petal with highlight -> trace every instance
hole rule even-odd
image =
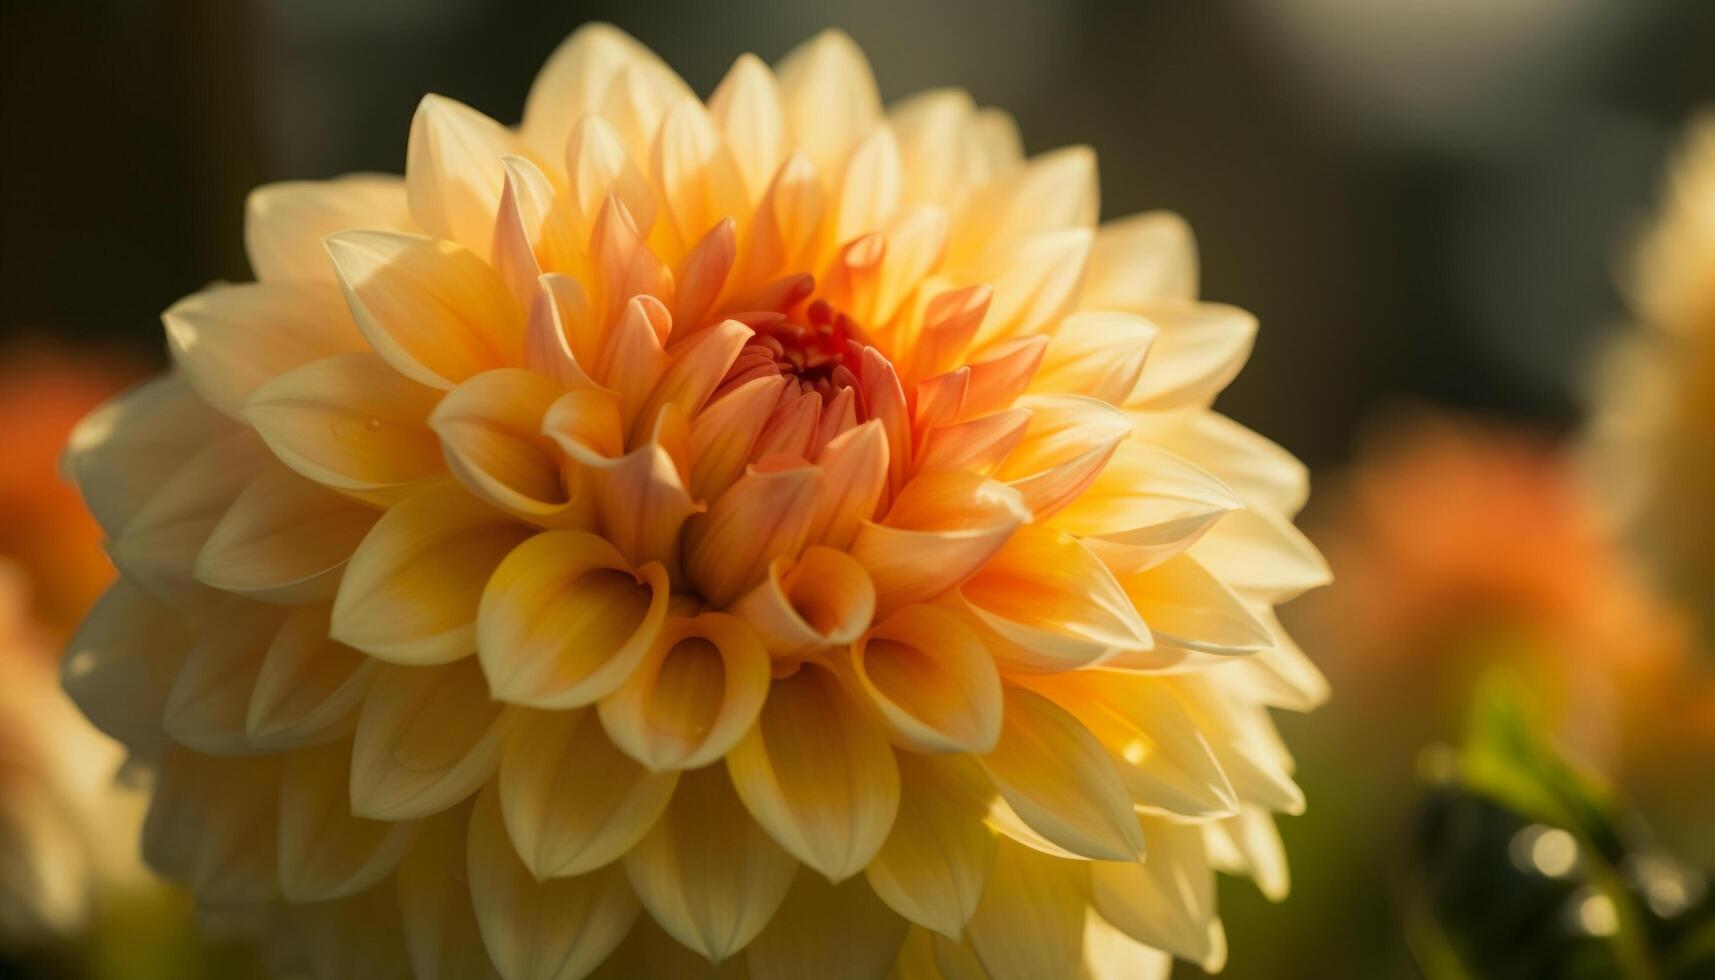
[[[1213,952],[1210,927],[1215,916],[1215,879],[1206,854],[1202,827],[1174,823],[1158,818],[1144,818],[1145,833],[1151,845],[1147,861],[1122,863],[1092,862],[1090,872],[1094,907],[1103,919],[1135,940],[1193,962],[1201,962]]]
[[[876,587],[879,610],[884,613],[900,606],[936,597],[978,572],[1030,515],[1018,492],[1004,484],[962,471],[943,471],[919,476],[906,485],[880,523],[865,521],[853,542],[850,553],[867,568]]]
[[[452,99],[433,94],[423,97],[411,122],[407,151],[406,188],[409,207],[415,223],[437,238],[455,240],[486,260],[493,237],[494,219],[505,179],[501,157],[520,152],[518,139],[505,127],[472,108]]]
[[[292,281],[335,282],[335,274],[320,244],[327,236],[353,228],[407,231],[412,229],[403,179],[390,175],[359,174],[323,181],[288,181],[263,185],[251,191],[245,202],[244,243],[255,278],[266,283]]]
[[[970,944],[992,980],[1040,980],[1044,977],[1075,977],[1082,953],[1085,914],[1090,892],[1086,863],[1058,859],[1009,841],[1001,841],[984,895],[969,925]]]
[[[838,173],[846,152],[871,129],[880,116],[880,100],[875,79],[862,52],[848,35],[836,30],[827,30],[790,52],[776,68],[786,116],[797,145],[807,153],[821,173]]]
[[[767,578],[734,604],[732,611],[747,622],[773,656],[787,657],[854,642],[868,628],[875,609],[875,590],[862,566],[845,553],[817,545],[807,548],[796,560],[781,556],[770,564]]]
[[[476,496],[506,513],[542,526],[556,526],[588,519],[562,482],[561,457],[553,442],[542,433],[543,419],[561,391],[548,378],[521,368],[502,368],[474,375],[445,396],[428,418],[428,425],[440,438],[449,471]]]

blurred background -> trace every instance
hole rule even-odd
[[[1643,314],[1628,293],[1630,255],[1665,201],[1666,174],[1697,107],[1715,105],[1715,4],[1705,0],[1232,0],[1226,3],[999,0],[730,0],[717,4],[556,0],[3,0],[0,12],[0,428],[6,440],[0,555],[26,577],[19,633],[50,656],[105,573],[91,532],[48,480],[56,440],[104,394],[166,362],[158,312],[213,279],[249,279],[240,236],[243,195],[264,181],[403,169],[406,131],[420,95],[438,91],[511,122],[542,59],[578,23],[608,19],[640,38],[705,95],[741,51],[772,60],[825,26],[843,26],[870,55],[885,98],[952,84],[1015,114],[1030,152],[1088,142],[1101,158],[1104,218],[1162,207],[1185,214],[1200,239],[1204,296],[1250,309],[1264,325],[1251,362],[1217,405],[1311,464],[1317,485],[1304,525],[1332,558],[1339,583],[1285,613],[1336,691],[1323,711],[1283,720],[1311,806],[1282,827],[1293,866],[1293,898],[1271,906],[1248,885],[1223,888],[1232,977],[1661,976],[1626,972],[1626,912],[1587,903],[1591,867],[1614,872],[1649,921],[1645,943],[1715,946],[1715,933],[1688,941],[1715,855],[1715,705],[1691,609],[1654,589],[1603,502],[1589,431],[1598,365]],[[161,963],[98,964],[51,949],[0,961],[0,975],[243,976],[243,951],[199,946],[170,897],[132,907],[97,904],[96,919],[160,937]],[[1558,758],[1581,774],[1554,791],[1592,805],[1600,817],[1544,811],[1467,778],[1485,743],[1515,736],[1513,762],[1540,778]],[[1457,895],[1488,896],[1505,924],[1458,922]],[[1468,974],[1437,972],[1442,948],[1461,950]],[[1557,853],[1550,829],[1572,834],[1580,864]],[[1460,877],[1467,864],[1506,878]]]

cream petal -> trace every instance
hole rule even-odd
[[[913,752],[940,753],[966,752],[980,754],[993,750],[1000,736],[1002,708],[1001,681],[991,656],[979,637],[948,609],[915,604],[898,610],[873,628],[851,647],[851,666],[859,686],[885,722],[895,743]]]
[[[392,503],[420,488],[427,481],[445,471],[440,447],[425,423],[441,394],[393,371],[379,356],[363,353],[336,355],[287,372],[259,388],[246,403],[245,416],[279,459],[304,477],[335,490],[379,503]]]
[[[617,689],[646,657],[666,615],[669,588],[665,570],[655,563],[634,569],[611,543],[596,536],[571,529],[536,534],[506,555],[487,582],[476,619],[476,647],[493,696],[500,700],[543,708],[568,708],[593,702]]]
[[[238,430],[221,436],[193,455],[157,489],[108,546],[109,555],[126,576],[164,601],[186,604],[197,603],[208,590],[195,581],[196,558],[222,516],[252,477],[273,464],[261,442],[248,430]]]
[[[822,544],[838,550],[849,547],[864,522],[874,517],[887,487],[890,453],[887,436],[881,422],[872,419],[835,437],[824,446],[816,461],[821,471],[816,496],[816,510],[806,540],[812,544]]]
[[[197,902],[220,905],[254,905],[276,899],[277,818],[280,766],[278,758],[216,758],[174,748],[162,758],[153,785],[153,794],[142,831],[142,856],[152,869],[187,886]]]
[[[583,24],[555,49],[538,73],[526,98],[521,135],[535,152],[547,160],[560,154],[576,122],[598,111],[610,81],[622,68],[634,66],[646,71],[659,86],[683,88],[684,84],[653,52],[620,29],[604,22]]]
[[[1248,875],[1254,879],[1265,897],[1277,902],[1286,898],[1290,888],[1290,879],[1283,845],[1271,813],[1259,806],[1245,806],[1239,814],[1229,819],[1204,825],[1211,860],[1217,868],[1229,873]]]
[[[1039,155],[976,193],[965,210],[949,262],[956,267],[965,265],[991,250],[1003,247],[1034,234],[1072,228],[1094,228],[1099,212],[1099,185],[1095,152],[1089,146],[1072,146]]]
[[[776,67],[786,117],[797,145],[809,155],[818,170],[827,174],[839,173],[846,154],[875,124],[882,114],[876,81],[860,49],[847,34],[830,28],[792,51]]]
[[[707,513],[688,521],[684,542],[686,574],[705,600],[717,607],[726,606],[765,577],[770,563],[777,558],[795,556],[804,545],[815,510],[818,468],[782,459],[779,468],[764,468],[767,461],[753,466],[719,497]]]
[[[619,945],[637,917],[639,905],[618,864],[581,876],[538,881],[519,859],[505,830],[497,788],[490,786],[479,798],[471,819],[468,842],[468,873],[474,909],[483,940],[499,973],[508,980],[579,980],[594,971]]]
[[[245,734],[252,747],[274,750],[318,744],[349,734],[355,728],[357,711],[366,695],[378,662],[328,637],[329,607],[326,603],[293,608],[275,634],[261,662],[246,713]]]
[[[834,885],[814,875],[800,874],[774,918],[747,948],[746,955],[752,980],[799,980],[810,976],[830,980],[875,980],[884,976],[896,958],[908,925],[879,899],[865,880],[856,877]]]
[[[900,784],[892,750],[882,729],[852,702],[832,672],[808,664],[791,677],[775,681],[757,724],[727,756],[728,769],[748,810],[781,846],[833,882],[860,872],[885,841],[898,805]]]
[[[415,381],[432,387],[450,388],[480,371],[523,363],[524,315],[502,278],[475,253],[452,242],[390,232],[352,231],[334,235],[326,240],[351,312],[369,345],[396,370]]]
[[[1168,980],[1173,968],[1173,958],[1170,954],[1137,942],[1105,921],[1093,908],[1086,912],[1081,980]]]
[[[978,759],[1007,803],[1028,826],[1054,844],[1076,854],[1097,860],[1135,860],[1145,848],[1126,789],[1101,743],[1074,716],[1037,694],[1007,685],[1001,737],[994,751]]]
[[[900,205],[903,186],[902,166],[898,145],[890,128],[882,122],[856,145],[846,163],[835,201],[833,229],[835,242],[844,244],[867,233],[883,229]]]
[[[1274,644],[1273,632],[1239,596],[1190,555],[1179,555],[1147,570],[1124,578],[1121,583],[1137,611],[1148,624],[1159,645],[1218,655],[1240,655],[1266,649]]]
[[[323,181],[289,181],[264,185],[252,190],[245,201],[244,244],[256,279],[266,283],[297,281],[335,282],[334,272],[320,244],[325,237],[352,228],[407,231],[412,229],[403,179],[390,175],[359,174]]]
[[[1265,707],[1238,701],[1225,686],[1197,673],[1163,679],[1173,684],[1184,701],[1242,802],[1262,806],[1271,811],[1299,815],[1305,809],[1305,794],[1292,778],[1294,763]]]
[[[245,730],[248,707],[260,668],[287,611],[238,599],[226,599],[213,608],[204,619],[168,694],[162,724],[164,733],[182,745],[210,755],[240,755],[250,750]]]
[[[381,513],[281,467],[263,468],[240,492],[210,532],[197,557],[194,568],[195,578],[211,587],[263,601],[293,604],[331,598],[347,561]]]
[[[711,767],[684,773],[667,812],[638,846],[626,853],[623,864],[634,891],[653,918],[674,939],[718,964],[745,947],[777,912],[797,871],[797,863],[771,840],[745,811],[722,767]]]
[[[587,520],[580,501],[569,494],[561,479],[562,458],[551,439],[542,434],[544,416],[561,392],[548,378],[521,368],[501,368],[473,376],[443,397],[428,419],[429,427],[439,436],[449,470],[474,495],[502,511],[540,526],[560,526]]]
[[[500,765],[498,792],[507,830],[518,856],[537,880],[587,874],[620,858],[648,832],[667,807],[677,782],[677,773],[651,773],[614,746],[590,710],[524,712],[512,727]]]
[[[1309,491],[1309,475],[1307,467],[1279,445],[1224,416],[1213,412],[1197,412],[1188,419],[1187,424],[1150,433],[1151,438],[1164,449],[1194,461],[1224,482],[1249,506],[1291,517],[1305,505]]]
[[[677,235],[675,255],[685,255],[711,229],[723,219],[744,216],[748,210],[745,187],[737,165],[702,103],[692,96],[673,105],[664,116],[651,155],[656,186],[660,189],[666,214]]]
[[[1195,301],[1198,289],[1198,263],[1195,243],[1189,225],[1178,214],[1155,210],[1104,223],[1097,231],[1081,305],[1088,309],[1114,309],[1138,311],[1164,303]]]
[[[961,138],[976,109],[969,93],[958,89],[935,89],[918,93],[892,104],[887,120],[897,136],[904,165],[904,200],[914,203],[933,203],[955,209],[976,186],[969,173],[970,162]]]
[[[153,599],[122,578],[105,591],[66,646],[61,668],[63,685],[75,704],[98,729],[136,751],[144,751],[162,741],[161,722],[169,692],[194,635],[188,625],[172,610]]]
[[[494,220],[505,180],[501,157],[517,154],[523,149],[517,137],[507,128],[467,105],[440,95],[426,95],[419,104],[411,124],[407,149],[406,188],[411,215],[417,225],[436,238],[454,240],[486,260],[494,235]]]
[[[251,283],[213,286],[179,301],[162,314],[171,353],[184,376],[205,400],[230,416],[239,416],[247,398],[257,387],[285,371],[334,354],[366,350],[366,344],[335,286],[315,281],[286,284]]]
[[[325,901],[352,895],[376,885],[398,865],[415,832],[414,824],[373,821],[351,816],[348,792],[349,744],[342,742],[293,754],[287,758],[281,782],[277,865],[283,897],[294,903]]]
[[[1075,228],[1037,234],[1025,238],[999,252],[979,266],[974,278],[991,284],[994,292],[988,312],[977,332],[974,342],[978,347],[1000,340],[1040,333],[1070,310],[1077,296],[1093,234],[1087,229]]]
[[[882,612],[937,596],[961,583],[982,568],[1030,515],[1017,491],[976,474],[957,471],[943,471],[917,477],[904,487],[881,523],[865,521],[852,543],[851,553],[869,572],[877,590],[878,608]]]
[[[930,939],[935,965],[939,973],[933,980],[991,980],[990,975],[968,943],[955,943],[943,936],[933,935]]]
[[[911,751],[897,754],[901,777],[901,803],[889,837],[865,871],[871,888],[899,915],[923,927],[958,940],[981,900],[996,850],[996,835],[983,823],[983,812],[973,801],[945,787],[941,769]]]
[[[741,739],[754,723],[769,692],[770,664],[766,650],[751,629],[733,615],[706,613],[693,617],[669,618],[649,655],[625,683],[599,704],[600,721],[615,745],[653,771],[697,768],[716,762]]]
[[[753,201],[761,196],[785,155],[787,143],[783,103],[779,87],[771,70],[755,55],[746,53],[738,58],[709,99],[709,110],[731,153]]]
[[[610,198],[616,201],[638,243],[654,224],[658,207],[653,187],[640,170],[627,149],[624,140],[608,121],[595,114],[578,119],[565,146],[569,203],[575,217],[574,230],[581,231],[583,240],[592,240]],[[635,293],[626,293],[616,297],[622,301]],[[622,241],[615,237],[608,244],[617,246]]]
[[[1044,520],[1079,497],[1098,477],[1120,445],[1132,435],[1131,422],[1124,413],[1101,401],[1077,395],[1030,395],[1018,399],[1017,406],[1031,413],[1030,425],[1017,447],[1008,456],[995,476],[1019,490],[1038,521]]]
[[[1270,706],[1292,711],[1309,712],[1327,702],[1330,693],[1329,682],[1285,631],[1270,608],[1253,606],[1252,611],[1267,624],[1274,636],[1274,645],[1234,665],[1243,669],[1252,688],[1253,699]]]
[[[468,834],[469,808],[459,808],[422,823],[400,865],[395,880],[404,935],[415,977],[421,980],[500,980],[481,939],[467,877],[466,841]]]
[[[1238,796],[1184,703],[1177,697],[1171,685],[1157,678],[1101,671],[1074,671],[1031,680],[1032,689],[1055,701],[1083,722],[1105,747],[1134,804],[1140,810],[1198,819],[1226,817],[1238,811]]]
[[[489,699],[476,662],[469,658],[456,663],[430,667],[383,666],[378,672],[359,717],[353,746],[350,781],[352,815],[379,820],[416,820],[450,808],[473,794],[495,770],[503,743],[507,719],[502,706]]]
[[[1210,473],[1135,436],[1121,443],[1103,470],[1085,491],[1051,518],[1049,525],[1081,537],[1121,576],[1149,568],[1184,551],[1220,519],[1244,505],[1225,484]]]
[[[1160,329],[1135,389],[1125,403],[1130,406],[1162,410],[1184,406],[1206,407],[1237,374],[1252,350],[1257,328],[1255,317],[1232,306],[1203,303],[1168,307],[1153,307],[1147,312]]]
[[[1055,858],[1010,841],[1001,841],[982,900],[969,924],[970,944],[991,980],[1039,980],[1043,977],[1076,977],[1082,951],[1085,913],[1090,890],[1086,863]]]
[[[965,604],[986,627],[1011,643],[992,651],[1006,668],[1027,672],[1050,672],[1074,668],[1099,661],[1113,650],[1151,649],[1152,633],[1113,574],[1073,536],[1035,524],[1018,529],[982,569],[959,588]],[[1019,658],[1021,649],[1030,655]]]
[[[858,297],[860,301],[853,315],[868,323],[887,323],[896,317],[913,294],[943,261],[952,222],[945,208],[931,205],[919,205],[898,210],[884,229],[886,253],[871,288]]]
[[[1116,405],[1123,404],[1134,391],[1159,329],[1148,320],[1136,314],[1111,311],[1086,311],[1072,314],[1064,318],[1048,343],[1041,367],[1030,385],[1032,391],[1083,395]]]
[[[363,540],[349,562],[333,605],[331,632],[334,638],[381,659],[409,665],[444,663],[476,652],[478,605],[490,576],[508,553],[532,534],[531,530],[473,498],[456,484],[444,483],[425,488],[387,511]]]
[[[1269,512],[1249,508],[1223,517],[1188,552],[1222,581],[1243,594],[1284,602],[1304,592],[1328,584],[1332,577],[1330,568],[1313,543],[1286,518]]]
[[[875,609],[875,590],[862,566],[845,553],[828,547],[810,546],[796,560],[782,556],[771,563],[765,580],[736,602],[731,610],[747,622],[770,653],[781,659],[855,642],[869,626]]]
[[[1172,823],[1161,818],[1142,818],[1150,848],[1146,861],[1121,863],[1098,861],[1089,866],[1094,907],[1103,919],[1138,942],[1164,950],[1192,962],[1201,962],[1212,953],[1210,927],[1215,915],[1215,879],[1205,851],[1202,827]]]
[[[596,335],[588,299],[581,285],[569,276],[556,273],[547,273],[538,278],[527,318],[524,358],[525,367],[551,380],[563,389],[574,390],[598,387],[588,374],[585,364],[593,367],[597,360],[601,338]]]
[[[62,462],[63,470],[109,537],[117,537],[136,513],[185,461],[215,438],[233,428],[232,422],[202,401],[178,374],[168,374],[135,386],[104,403],[84,417],[70,433]]]
[[[653,139],[660,129],[664,117],[672,106],[695,96],[681,87],[671,88],[661,85],[656,74],[641,65],[631,64],[622,67],[609,82],[599,114],[610,123],[621,138],[630,156],[637,160],[648,160]]]
[[[753,453],[753,448],[768,422],[787,382],[784,376],[774,375],[749,380],[715,398],[691,423],[690,440],[693,450],[689,483],[690,495],[697,500],[714,500],[739,477]]]

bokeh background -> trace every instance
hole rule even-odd
[[[1715,4],[1705,0],[1063,0],[726,0],[720,3],[545,0],[4,0],[0,15],[0,350],[13,388],[68,361],[94,372],[97,394],[165,363],[158,312],[213,279],[249,279],[240,236],[243,195],[260,182],[403,168],[407,125],[423,92],[448,94],[502,120],[515,120],[531,77],[552,48],[580,22],[609,19],[654,48],[704,95],[744,50],[771,60],[827,25],[843,26],[870,55],[885,98],[955,84],[1017,116],[1029,151],[1088,142],[1101,158],[1104,218],[1164,207],[1185,214],[1199,237],[1205,296],[1251,309],[1263,322],[1253,359],[1217,406],[1310,462],[1318,484],[1307,523],[1342,575],[1394,574],[1365,547],[1392,540],[1354,515],[1365,471],[1428,444],[1461,459],[1395,475],[1399,491],[1521,468],[1504,488],[1477,481],[1462,497],[1475,512],[1507,494],[1516,519],[1470,530],[1469,576],[1493,567],[1484,548],[1555,507],[1568,451],[1587,420],[1592,368],[1609,337],[1628,323],[1623,261],[1657,206],[1672,151],[1697,107],[1715,104]],[[1300,761],[1311,810],[1283,823],[1295,881],[1292,900],[1272,907],[1248,886],[1223,888],[1232,977],[1410,977],[1423,969],[1405,908],[1436,743],[1456,740],[1477,653],[1461,645],[1456,669],[1378,667],[1388,657],[1339,636],[1340,603],[1370,600],[1336,588],[1289,611],[1337,692],[1324,711],[1282,722]],[[1674,808],[1715,783],[1707,742],[1657,759],[1658,826],[1691,820]],[[20,534],[7,533],[7,557],[28,564]],[[1619,751],[1602,744],[1583,747],[1597,764]],[[206,976],[240,975],[230,957]],[[1440,493],[1410,503],[1431,516]]]

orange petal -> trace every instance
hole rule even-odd
[[[577,267],[585,240],[573,226],[551,180],[529,159],[515,155],[500,158],[506,176],[495,222],[489,262],[508,286],[519,309],[528,310],[535,298],[538,278],[545,272]]]
[[[719,221],[703,235],[689,251],[677,276],[677,296],[672,312],[673,321],[678,331],[693,331],[702,325],[726,285],[737,255],[736,223],[729,216]]]
[[[874,613],[875,591],[863,567],[845,553],[827,547],[810,546],[796,560],[783,556],[771,562],[766,579],[734,604],[732,612],[745,620],[775,657],[785,658],[855,641],[867,629]]]
[[[1030,515],[1019,494],[1007,486],[975,474],[957,471],[943,471],[918,477],[905,486],[881,523],[865,522],[851,545],[851,554],[868,570],[877,590],[878,608],[884,613],[899,606],[936,597],[978,572]]]
[[[565,275],[549,272],[538,279],[529,309],[526,331],[524,362],[526,367],[568,390],[597,387],[587,371],[597,363],[601,337],[597,336],[588,299],[577,281]]]
[[[780,556],[794,556],[803,547],[815,509],[815,492],[819,470],[779,457],[777,467],[767,461],[753,466],[724,493],[707,512],[687,524],[684,546],[686,573],[703,597],[714,606],[726,606],[766,576],[769,563]]]
[[[701,412],[745,344],[753,335],[753,330],[738,321],[727,319],[691,334],[669,352],[670,361],[638,416],[638,424],[653,425],[663,407],[671,404],[686,419],[694,418]]]
[[[871,420],[844,432],[827,443],[816,460],[821,472],[816,497],[816,513],[806,540],[839,549],[848,547],[864,521],[872,519],[886,490],[889,467],[889,452],[886,434],[880,422]]]
[[[695,500],[714,500],[737,479],[750,459],[754,457],[754,446],[771,418],[787,382],[784,376],[774,375],[746,381],[715,399],[692,421],[690,440],[694,454],[690,471],[690,492]]]

